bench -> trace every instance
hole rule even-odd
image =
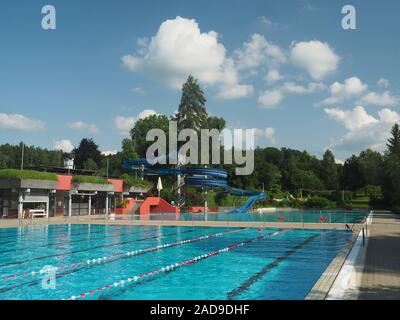
[[[29,210],[28,214],[31,219],[39,217],[47,217],[46,211],[42,209],[37,209],[33,210]]]

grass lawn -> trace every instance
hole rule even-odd
[[[365,195],[356,195],[352,200],[352,207],[358,209],[368,208],[369,206],[370,201],[370,197]]]

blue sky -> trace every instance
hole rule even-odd
[[[49,148],[74,146],[84,137],[93,137],[103,151],[116,150],[129,127],[139,118],[155,112],[170,115],[177,109],[180,97],[179,86],[189,72],[199,79],[207,97],[207,110],[226,119],[229,128],[257,128],[257,144],[264,146],[288,147],[305,150],[320,157],[328,146],[340,160],[368,147],[382,151],[391,126],[399,120],[400,86],[398,75],[400,68],[400,46],[396,39],[400,29],[400,3],[394,0],[378,1],[256,1],[250,0],[186,1],[25,1],[0,2],[0,143],[16,143],[20,141]],[[41,28],[41,8],[46,4],[54,5],[57,13],[57,30],[46,31]],[[354,5],[357,13],[357,30],[344,30],[341,26],[341,10],[344,4]]]

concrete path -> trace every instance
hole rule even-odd
[[[393,299],[400,300],[400,214],[395,214],[388,212],[380,211],[373,213],[372,224],[368,226],[369,230],[368,244],[366,252],[365,262],[361,277],[359,288],[358,300]]]

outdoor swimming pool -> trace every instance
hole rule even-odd
[[[321,222],[330,223],[347,223],[351,224],[356,223],[361,223],[368,213],[364,210],[357,211],[329,210],[294,210],[292,211],[280,211],[269,213],[210,213],[206,214],[202,213],[182,213],[178,215],[168,213],[144,215],[122,216],[117,216],[117,219],[131,219],[138,220],[142,219],[147,220],[173,220],[196,221],[232,221],[255,222],[294,222],[317,223]]]
[[[303,299],[352,234],[344,231],[264,229],[262,234],[255,229],[223,228],[83,225],[51,225],[20,228],[0,229],[0,299],[109,299]],[[49,288],[53,273],[39,273],[46,266],[57,267],[54,290]]]

